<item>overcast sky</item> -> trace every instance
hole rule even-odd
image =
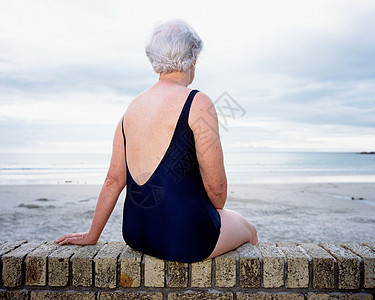
[[[249,151],[262,149],[304,151],[375,151],[375,1],[346,0],[304,1],[159,1],[17,1],[0,0],[0,152],[110,152],[114,129],[131,99],[157,80],[144,53],[144,44],[156,22],[179,17],[189,22],[203,39],[205,47],[198,61],[196,79],[190,87],[206,92],[227,117],[221,120],[221,133],[225,149]],[[239,109],[229,118],[225,99]],[[225,91],[227,96],[219,98]]]

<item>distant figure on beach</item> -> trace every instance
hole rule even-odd
[[[99,196],[90,230],[84,233],[65,234],[54,241],[60,244],[96,244],[105,225],[111,214],[121,192],[126,185],[126,194],[123,213],[123,238],[130,247],[143,253],[167,260],[185,262],[195,262],[214,257],[234,249],[247,242],[258,243],[256,228],[238,213],[224,208],[227,197],[227,183],[218,126],[218,120],[213,103],[207,95],[199,91],[188,88],[194,79],[197,58],[203,46],[202,41],[193,28],[181,20],[171,20],[156,27],[146,47],[146,54],[159,78],[157,82],[132,100],[117,126],[114,137],[112,157],[108,173]]]

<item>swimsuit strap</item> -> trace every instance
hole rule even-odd
[[[121,122],[122,124],[122,132],[124,143],[124,151],[126,154],[126,140],[124,132],[124,123],[123,125],[124,121],[124,115]]]
[[[195,96],[199,91],[200,90],[191,90],[181,112],[178,122],[183,122],[183,124],[187,124],[190,110],[192,102]]]
[[[124,117],[123,115],[122,122],[122,134],[125,142],[124,126],[123,124],[124,120]]]

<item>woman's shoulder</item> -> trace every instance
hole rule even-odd
[[[200,91],[195,95],[194,100],[192,103],[191,110],[196,113],[200,113],[209,112],[213,110],[214,108],[214,104],[210,97],[206,94],[203,92]]]
[[[192,129],[196,128],[198,124],[198,128],[204,128],[202,127],[207,125],[211,128],[216,128],[218,120],[217,118],[217,114],[214,103],[208,95],[202,92],[198,92],[195,96],[190,109],[189,116],[189,124]],[[204,124],[200,123],[202,119],[204,122]]]
[[[124,115],[126,118],[126,115],[130,115],[134,112],[138,110],[141,102],[142,102],[142,98],[144,98],[145,91],[143,91],[143,92],[135,96],[129,103],[126,108]]]

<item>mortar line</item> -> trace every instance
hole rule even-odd
[[[191,276],[192,278],[192,268],[191,263],[188,263],[188,272],[187,277],[188,275],[187,282],[187,286],[188,288],[191,287],[191,283],[192,279]]]
[[[212,258],[211,271],[211,288],[216,287],[216,276],[215,278],[216,272],[216,259],[214,258]]]
[[[141,254],[140,269],[140,277],[141,275],[140,282],[140,287],[143,288],[145,287],[145,255],[143,254]]]

